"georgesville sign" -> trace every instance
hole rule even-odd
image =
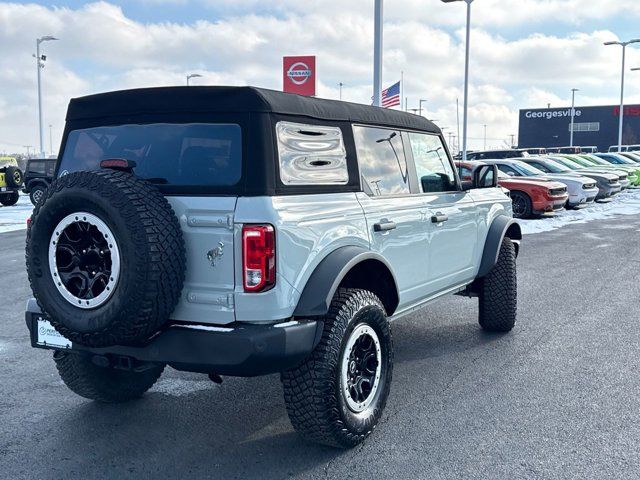
[[[559,147],[569,145],[570,139],[571,107],[552,109],[528,109],[520,110],[519,123],[519,146],[523,148],[542,147]],[[597,146],[601,152],[617,144],[620,106],[597,106],[593,107],[575,107],[574,145],[583,146]],[[640,144],[640,105],[627,105],[624,111],[624,121],[623,144]]]
[[[316,56],[291,56],[289,57],[283,57],[283,90],[284,92],[310,96],[316,96]]]

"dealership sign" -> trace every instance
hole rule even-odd
[[[564,109],[560,110],[554,110],[532,111],[525,111],[525,118],[540,118],[549,120],[557,118],[562,118],[564,117],[571,118],[571,109]],[[579,117],[583,114],[581,110],[575,109],[575,117]]]
[[[283,57],[283,90],[284,92],[310,96],[316,96],[316,60],[315,56],[293,56],[289,57]]]

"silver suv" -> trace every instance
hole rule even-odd
[[[150,88],[108,93],[71,100],[54,181],[35,209],[28,228],[26,251],[28,275],[35,298],[27,303],[26,319],[34,348],[52,349],[60,375],[70,389],[87,398],[104,402],[121,402],[141,396],[156,382],[166,365],[179,370],[204,373],[219,383],[221,375],[250,376],[280,372],[288,414],[294,427],[310,440],[349,448],[364,440],[378,423],[387,400],[394,365],[390,321],[417,310],[442,295],[455,293],[479,298],[479,322],[483,330],[509,332],[516,321],[516,262],[522,230],[512,218],[511,202],[496,185],[498,169],[490,164],[477,167],[471,181],[460,182],[439,128],[423,118],[402,112],[245,87]]]

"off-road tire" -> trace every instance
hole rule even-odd
[[[514,208],[513,214],[515,218],[525,219],[533,217],[533,210],[532,201],[530,197],[525,193],[518,191],[511,191],[510,195],[512,202],[517,201],[522,201],[524,205],[523,211],[516,211]]]
[[[489,273],[480,280],[479,297],[479,324],[484,330],[492,332],[507,332],[513,329],[516,321],[517,311],[517,283],[515,246],[510,238],[504,238],[501,245],[497,263]]]
[[[43,199],[46,191],[46,187],[40,184],[38,184],[29,189],[29,195],[31,203],[35,206],[39,203],[38,198],[40,198],[40,202]]]
[[[342,448],[351,448],[362,442],[373,431],[381,417],[389,394],[393,367],[393,349],[391,332],[383,305],[377,296],[366,290],[340,288],[336,294],[326,315],[320,319],[324,324],[322,336],[318,345],[307,360],[297,367],[281,373],[285,402],[289,418],[293,426],[298,432],[311,441]],[[380,382],[370,409],[357,414],[348,407],[341,385],[341,360],[350,334],[364,322],[373,328],[381,342]]]
[[[6,168],[5,175],[5,181],[8,187],[13,188],[19,188],[23,185],[24,177],[22,171],[16,167],[10,166]]]
[[[164,369],[164,365],[154,365],[140,372],[97,366],[93,364],[89,356],[80,354],[55,351],[54,358],[57,369],[61,378],[67,387],[75,393],[85,398],[105,403],[120,403],[139,398],[154,385],[161,375]]]
[[[104,170],[92,172],[75,172],[56,179],[49,187],[44,198],[36,205],[27,231],[26,260],[29,280],[34,296],[56,330],[74,343],[92,347],[103,347],[115,345],[138,345],[144,342],[162,327],[179,301],[185,277],[186,261],[185,244],[177,217],[165,197],[150,183],[123,171]],[[49,247],[56,225],[64,218],[74,212],[86,212],[96,216],[107,225],[117,240],[122,266],[119,278],[108,300],[95,308],[81,309],[63,297],[55,284],[49,265]]]
[[[19,192],[15,191],[17,192],[12,192],[1,194],[0,195],[0,203],[4,206],[12,206],[16,204],[18,202],[19,198]]]

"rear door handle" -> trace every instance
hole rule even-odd
[[[380,222],[373,225],[374,229],[375,232],[379,232],[388,231],[396,229],[397,226],[395,222],[384,219]]]
[[[448,220],[448,216],[446,214],[438,213],[434,215],[431,218],[432,223],[440,223],[444,222]]]

